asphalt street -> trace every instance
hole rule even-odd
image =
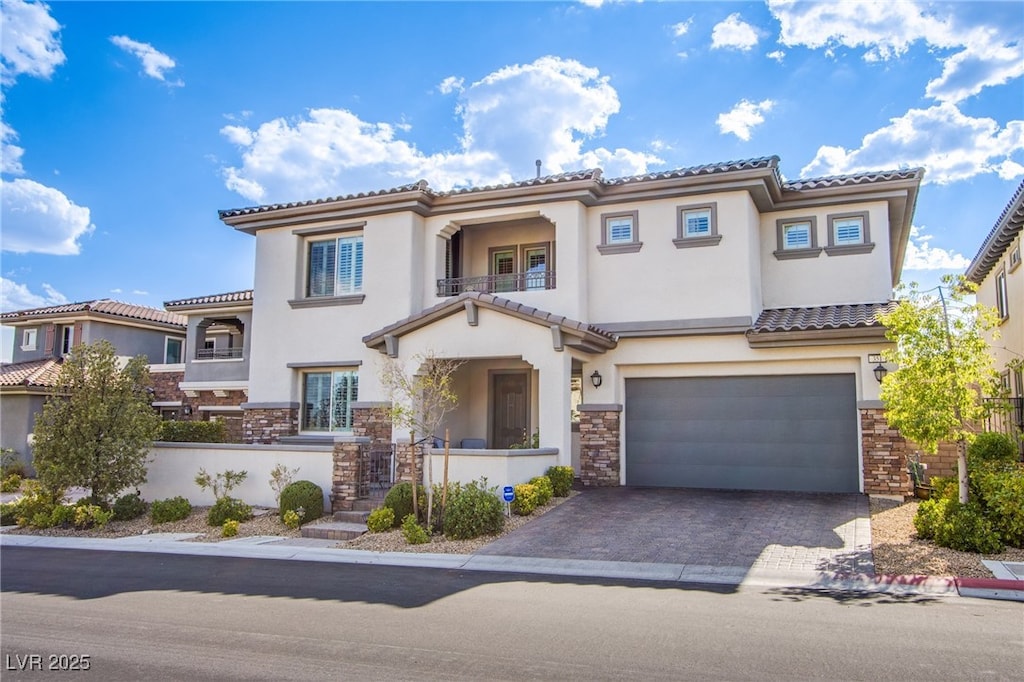
[[[901,679],[1018,679],[1024,666],[1024,610],[1019,603],[933,596],[689,584],[238,558],[14,547],[4,547],[0,559],[0,659],[2,679],[344,679],[428,680],[617,679]],[[46,670],[80,664],[88,656],[88,672]]]

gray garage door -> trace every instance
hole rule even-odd
[[[859,488],[858,453],[858,427],[854,375],[661,378],[626,379],[625,386],[625,452],[626,484],[643,486],[834,492],[857,492]]]

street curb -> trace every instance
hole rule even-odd
[[[1018,580],[975,578],[956,578],[955,582],[957,590],[960,596],[988,599],[994,599],[1024,602],[1024,581]]]

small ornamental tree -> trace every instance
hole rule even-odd
[[[91,489],[91,503],[106,507],[121,491],[145,483],[149,449],[158,432],[161,417],[151,408],[147,359],[143,356],[133,358],[122,365],[109,341],[100,341],[94,344],[75,346],[63,362],[55,388],[36,421],[34,431],[33,462],[42,484],[52,490],[81,486]]]
[[[880,396],[886,408],[888,423],[929,453],[936,454],[940,440],[957,443],[958,458],[959,501],[966,504],[968,497],[967,446],[990,409],[980,396],[997,396],[1001,390],[984,335],[996,326],[996,314],[991,308],[965,300],[975,291],[975,286],[961,277],[945,276],[937,290],[920,291],[915,283],[897,290],[901,300],[893,311],[878,318],[886,329],[886,337],[896,345],[883,353],[886,360],[898,367],[883,378]]]
[[[391,398],[390,416],[393,424],[409,429],[412,451],[412,477],[414,483],[418,482],[415,451],[417,447],[416,434],[432,439],[443,422],[446,415],[458,406],[458,397],[452,388],[454,372],[464,363],[458,360],[436,357],[433,353],[413,356],[412,363],[418,368],[415,374],[407,375],[398,360],[390,359],[384,364],[381,373],[381,381]],[[428,458],[427,481],[427,523],[430,528],[432,512],[433,477]],[[413,515],[418,517],[417,485],[413,485]]]

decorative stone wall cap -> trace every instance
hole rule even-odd
[[[372,441],[371,437],[361,436],[336,436],[332,439],[335,444],[342,443],[371,443]]]
[[[521,457],[558,455],[560,449],[547,447],[545,448],[521,449],[472,449],[450,448],[449,452],[451,456],[469,456],[500,457]],[[441,456],[445,453],[443,448],[429,448],[428,453],[434,456]]]
[[[241,408],[250,410],[257,409],[298,409],[301,405],[297,402],[248,402],[240,404]]]
[[[857,409],[885,409],[884,403],[880,400],[862,400],[857,402]]]
[[[594,403],[592,404],[580,404],[577,406],[577,410],[583,412],[612,411],[622,411],[624,405],[611,403],[609,404],[600,404]]]
[[[393,403],[386,401],[358,401],[351,403],[351,409],[390,409]]]
[[[161,449],[186,451],[195,450],[217,450],[240,451],[269,452],[320,452],[329,456],[333,447],[329,441],[322,444],[304,443],[289,444],[285,443],[261,444],[211,443],[181,442],[167,442],[157,441],[152,444],[153,448]]]

